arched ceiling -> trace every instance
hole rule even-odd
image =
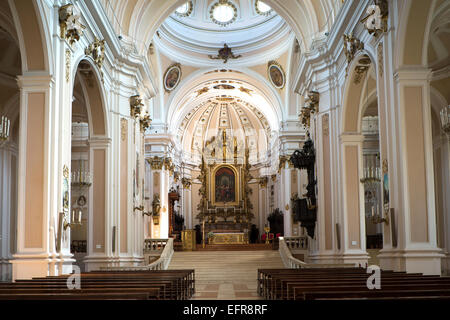
[[[256,163],[262,161],[269,150],[273,131],[278,131],[281,117],[280,103],[271,90],[269,85],[262,82],[241,71],[229,69],[219,69],[217,70],[202,71],[185,80],[185,82],[168,103],[167,123],[169,124],[169,132],[174,136],[178,146],[183,150],[187,158],[198,159],[203,149],[213,137],[222,137],[224,129],[231,140],[235,139],[239,146],[238,153],[242,153],[247,147],[250,152],[250,163]]]
[[[186,0],[100,0],[117,34],[121,35],[124,40],[135,44],[141,54],[145,55],[156,32],[167,18],[174,13],[177,8],[185,3]],[[275,12],[274,16],[278,15],[285,20],[298,39],[303,50],[307,51],[315,38],[322,37],[325,32],[329,31],[342,4],[342,0],[264,0]],[[249,16],[254,7],[254,0],[233,0],[232,2]],[[276,18],[256,17],[253,21],[255,26],[267,20],[276,22]],[[193,0],[194,3],[199,2],[209,6],[219,0]],[[239,18],[235,23],[237,29],[240,25]],[[202,17],[201,21],[206,21],[207,17]],[[204,10],[207,15],[210,11]]]
[[[441,1],[440,5],[438,4],[434,12],[430,29],[428,52],[428,64],[434,71],[450,65],[450,1]]]
[[[222,148],[224,139],[229,142],[229,157],[235,153],[242,158],[246,148],[248,148],[250,156],[250,163],[256,163],[263,159],[268,150],[270,133],[270,127],[267,120],[262,113],[257,110],[254,106],[239,99],[228,96],[215,96],[217,97],[207,99],[192,109],[184,118],[179,126],[177,135],[178,141],[181,141],[184,152],[200,156],[203,152],[208,153],[204,156],[220,159],[227,156],[225,155]],[[209,146],[209,154],[207,151]]]

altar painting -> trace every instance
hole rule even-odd
[[[221,167],[215,172],[214,179],[214,199],[216,203],[233,203],[237,202],[237,194],[236,189],[237,191],[236,174],[232,169],[228,167]]]

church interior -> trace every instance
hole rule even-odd
[[[0,300],[31,299],[170,299],[222,300],[295,299],[299,300],[364,298],[389,299],[396,297],[450,299],[450,0],[108,0],[6,0],[0,2]],[[370,269],[381,275],[382,290],[366,287]],[[75,289],[67,287],[75,274]]]

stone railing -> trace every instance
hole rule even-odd
[[[284,265],[287,268],[296,269],[304,267],[307,265],[306,263],[297,259],[293,257],[289,246],[298,244],[299,245],[303,243],[302,241],[292,240],[294,237],[283,237],[279,237],[279,252]],[[307,245],[307,241],[306,243],[303,245]],[[301,237],[296,237],[294,238],[299,238]]]
[[[144,244],[144,253],[151,253],[158,252],[156,251],[162,252],[169,240],[170,239],[145,239]]]
[[[159,255],[159,258],[155,261],[149,264],[142,266],[134,266],[114,267],[100,268],[106,270],[116,271],[127,270],[167,270],[171,260],[174,252],[173,245],[173,238],[168,239],[145,239],[144,248],[144,256],[150,256]]]
[[[357,266],[352,263],[307,263],[295,258],[291,253],[303,253],[306,259],[308,248],[307,236],[303,237],[279,237],[279,252],[284,265],[287,268],[293,269],[306,268],[352,268]]]
[[[308,240],[306,236],[299,236],[297,237],[283,237],[284,242],[285,242],[287,247],[291,250],[308,250]]]

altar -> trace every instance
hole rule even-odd
[[[214,236],[211,238],[209,238],[209,244],[244,244],[248,243],[247,238],[243,232],[239,232],[241,233],[214,233]]]

